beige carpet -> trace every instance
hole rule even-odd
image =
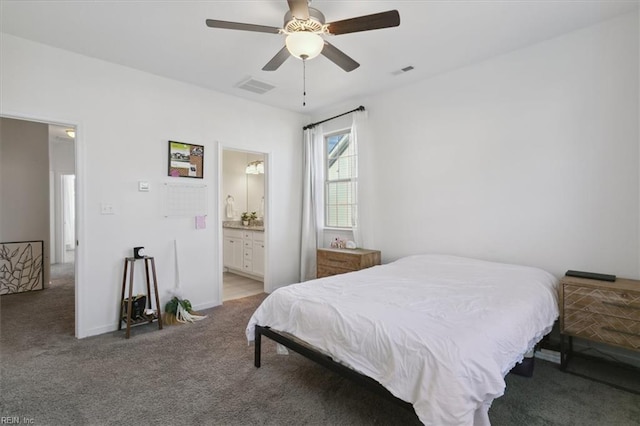
[[[247,344],[244,333],[249,316],[266,295],[262,294],[227,302],[222,306],[206,311],[208,318],[196,324],[171,326],[159,331],[155,325],[135,327],[128,341],[120,331],[77,341],[73,336],[73,284],[56,282],[45,291],[0,297],[0,415],[32,419],[34,425],[183,425],[371,425],[419,424],[414,414],[367,391],[296,354],[284,356],[275,354],[275,344],[264,338],[262,368],[253,367],[253,347]],[[637,425],[640,418],[640,396],[558,371],[555,365],[538,360],[533,379],[508,375],[506,395],[494,402],[490,415],[493,425]]]

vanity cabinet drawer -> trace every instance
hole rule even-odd
[[[232,238],[242,239],[243,237],[243,231],[241,230],[227,228],[223,228],[223,237]]]
[[[244,252],[244,257],[245,261],[248,260],[252,260],[252,249],[246,249],[245,247]]]

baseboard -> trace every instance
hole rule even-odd
[[[114,325],[105,325],[87,330],[85,334],[83,334],[81,338],[84,338],[112,332],[117,330],[117,324],[112,324]]]
[[[237,275],[247,278],[262,282],[264,283],[264,276],[262,276],[246,273],[240,270],[233,269],[226,267],[224,268],[226,268],[225,272],[231,273]]]
[[[80,339],[103,334],[112,332],[117,330],[118,327],[117,324],[111,324],[92,328],[79,335]],[[204,303],[198,304],[193,306],[193,310],[199,311],[222,305],[219,301],[210,301]]]
[[[575,337],[573,339],[573,349],[574,353],[584,353],[596,357],[627,364],[635,367],[640,368],[640,352],[630,350],[600,343],[593,342]],[[560,336],[556,329],[542,344],[542,348],[559,353],[560,347]]]
[[[195,305],[192,306],[193,310],[198,311],[199,311],[215,307],[221,305],[220,301],[216,300],[217,301],[211,301]]]
[[[537,351],[536,351],[534,355],[537,358],[545,360],[556,364],[560,364],[561,360],[560,359],[560,352],[547,349],[541,349]]]

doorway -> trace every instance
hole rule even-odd
[[[220,179],[222,215],[221,225],[222,229],[222,288],[221,297],[223,302],[264,292],[265,268],[267,253],[266,237],[268,233],[266,207],[266,184],[268,171],[266,165],[267,154],[224,148],[221,152],[221,172]]]
[[[1,241],[42,239],[44,243],[43,261],[44,277],[44,290],[36,296],[29,292],[9,296],[13,305],[26,303],[35,296],[42,300],[44,310],[61,309],[68,314],[66,318],[60,317],[60,325],[47,323],[48,329],[79,337],[77,311],[77,278],[76,235],[77,231],[76,216],[77,197],[76,184],[76,127],[32,118],[2,116],[3,129],[0,147],[2,158],[11,158],[12,173],[19,173],[11,176],[12,191],[19,193],[22,210],[3,211],[0,229]],[[23,163],[22,157],[13,155],[16,150],[29,152],[30,158]],[[28,174],[26,178],[19,174],[24,170]],[[36,169],[43,170],[44,174],[34,173]],[[38,166],[34,167],[34,158],[38,158]],[[33,217],[34,211],[39,212],[37,218]],[[12,204],[9,196],[6,205]],[[11,129],[22,130],[17,133]]]
[[[62,177],[62,225],[62,235],[60,248],[63,253],[62,258],[62,263],[71,263],[75,262],[75,174],[63,174]]]
[[[66,270],[70,268],[68,264],[75,264],[75,247],[76,243],[75,230],[76,225],[75,215],[76,193],[75,158],[75,127],[49,124],[49,157],[50,179],[50,216],[51,260],[52,270],[55,268],[59,269],[61,265],[67,264]]]

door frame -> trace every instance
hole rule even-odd
[[[74,316],[75,322],[74,331],[76,339],[88,336],[84,329],[85,320],[83,311],[79,308],[84,297],[85,268],[85,260],[86,256],[84,245],[79,243],[84,237],[85,212],[84,208],[85,192],[84,184],[85,168],[84,158],[83,127],[80,120],[38,116],[28,114],[11,112],[1,112],[0,118],[16,119],[26,121],[75,128],[76,132],[74,141],[75,173],[76,177],[75,184],[75,236],[76,240],[74,270],[74,294],[75,298],[74,305]]]

